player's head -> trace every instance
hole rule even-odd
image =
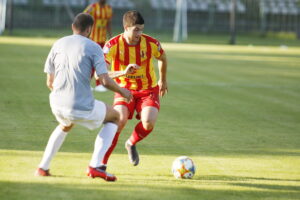
[[[142,16],[138,11],[133,10],[126,12],[123,16],[123,24],[125,37],[127,37],[130,41],[135,43],[139,41],[141,36],[144,29],[144,20]]]
[[[74,19],[72,25],[72,29],[74,33],[83,35],[84,36],[89,37],[89,36],[91,32],[94,21],[92,16],[90,14],[84,13],[79,13]]]
[[[98,1],[100,5],[105,5],[106,4],[106,0],[100,0]]]

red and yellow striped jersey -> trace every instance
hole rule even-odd
[[[106,4],[104,6],[100,6],[100,4],[99,3],[95,3],[90,5],[84,10],[84,13],[88,13],[93,16],[94,20],[94,23],[92,31],[90,37],[92,40],[98,43],[105,43],[106,39],[107,31],[107,25],[110,20],[111,20],[112,16],[112,9],[110,5]]]
[[[122,33],[108,41],[105,45],[103,50],[107,63],[111,64],[111,71],[120,71],[125,70],[128,64],[136,64],[142,67],[133,74],[128,75],[115,78],[115,81],[122,87],[133,90],[143,90],[153,88],[158,85],[157,84],[156,76],[153,63],[153,57],[158,58],[162,55],[164,51],[161,47],[160,43],[155,39],[147,35],[142,34],[140,41],[137,45],[129,45],[125,40]]]

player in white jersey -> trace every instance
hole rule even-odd
[[[87,173],[91,178],[99,177],[109,181],[115,181],[116,177],[114,175],[107,173],[105,169],[100,168],[101,161],[111,144],[116,132],[119,119],[119,114],[110,106],[100,101],[94,99],[93,95],[90,89],[90,75],[93,67],[95,70],[99,79],[104,86],[109,89],[120,94],[130,101],[132,97],[131,93],[127,90],[119,87],[112,79],[110,79],[107,73],[106,63],[101,48],[94,42],[88,38],[92,28],[93,22],[93,18],[88,14],[81,13],[76,16],[72,24],[73,35],[64,37],[55,42],[49,54],[45,64],[44,70],[47,75],[47,85],[51,91],[50,96],[50,105],[53,113],[59,124],[52,133],[49,139],[42,159],[36,171],[36,176],[50,176],[49,169],[50,162],[62,144],[68,132],[69,132],[75,123],[86,127],[92,130],[98,128],[103,124],[103,127],[98,134],[96,138],[93,155],[88,168]],[[124,73],[132,73],[133,68],[129,65]]]

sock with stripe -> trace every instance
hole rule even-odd
[[[117,132],[114,138],[110,147],[106,153],[102,161],[103,166],[104,165],[107,165],[108,160],[111,154],[115,148],[118,142],[118,137],[119,139],[120,132]]]

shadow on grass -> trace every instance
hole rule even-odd
[[[281,191],[285,191],[296,192],[300,194],[300,186],[290,186],[282,185],[266,184],[261,184],[245,183],[230,183],[230,185],[238,186],[243,187],[250,188],[263,189],[272,190]]]
[[[253,180],[262,181],[281,181],[296,182],[300,182],[300,179],[285,179],[273,178],[255,177],[251,177],[233,176],[223,176],[215,175],[211,175],[209,176],[203,176],[195,177],[196,179],[201,180],[216,180],[235,181],[249,181]]]
[[[242,199],[299,199],[299,188],[286,186],[278,186],[279,188],[271,185],[268,187],[262,184],[241,184],[237,186],[254,187],[260,189],[268,189],[266,190],[254,190],[250,191],[240,190],[212,189],[198,189],[192,186],[190,188],[187,184],[183,186],[173,185],[160,185],[136,184],[135,182],[129,183],[107,183],[100,180],[97,182],[91,179],[91,184],[81,184],[79,183],[75,184],[69,183],[63,184],[59,183],[28,183],[10,182],[0,181],[0,199],[19,199],[26,200],[45,199],[49,200],[56,199],[70,200],[95,199],[129,199],[133,200],[138,199],[152,199],[175,200],[185,199],[193,200],[204,199],[208,200],[213,199],[231,199],[229,200]],[[284,190],[289,190],[294,192],[282,191]]]

